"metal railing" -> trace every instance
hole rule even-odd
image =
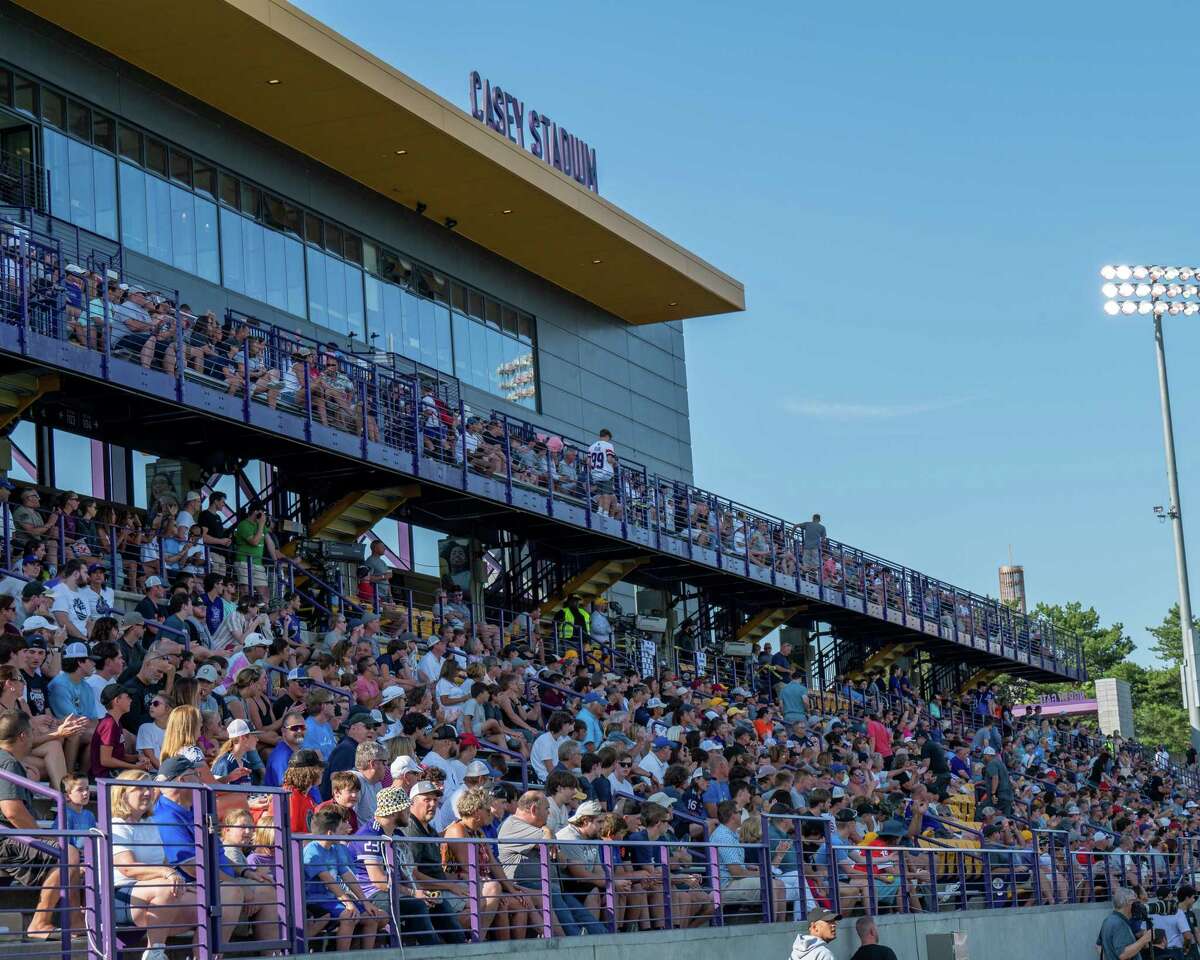
[[[267,389],[231,391],[227,380],[238,363],[195,371],[180,360],[194,347],[189,318],[180,316],[177,293],[154,306],[152,314],[103,295],[89,302],[86,324],[60,316],[68,308],[30,311],[30,275],[35,265],[50,266],[53,291],[62,254],[56,240],[25,233],[15,234],[0,260],[0,287],[11,292],[4,305],[8,349],[57,361],[63,340],[86,348],[72,367],[103,379],[131,380],[130,363],[142,369],[134,378],[141,389],[187,404],[199,404],[227,416],[283,432],[411,474],[453,484],[465,490],[805,596],[892,621],[940,638],[1076,678],[1085,675],[1078,638],[1059,635],[1050,623],[1015,612],[999,603],[829,539],[814,562],[793,525],[676,480],[658,477],[633,460],[586,466],[586,444],[547,434],[535,424],[497,413],[478,425],[443,375],[433,379],[374,364],[263,323],[255,327],[271,344],[260,365]],[[242,364],[248,378],[253,370],[249,335],[242,340]],[[48,352],[29,340],[33,333],[51,341]]]

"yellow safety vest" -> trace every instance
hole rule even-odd
[[[571,639],[574,634],[574,627],[575,617],[573,611],[569,608],[563,608],[563,619],[561,635],[563,639]],[[586,633],[590,634],[590,613],[584,610],[580,610],[583,628]]]

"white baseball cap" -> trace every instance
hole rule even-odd
[[[227,734],[230,739],[256,733],[258,732],[253,730],[245,719],[237,718],[227,724]]]
[[[89,651],[87,645],[81,642],[73,642],[65,646],[63,653],[63,658],[85,659],[89,657]]]
[[[390,772],[394,780],[398,779],[405,774],[410,773],[423,773],[423,768],[412,756],[406,755],[402,755],[393,760],[390,767]]]

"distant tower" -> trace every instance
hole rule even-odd
[[[1027,612],[1024,573],[1023,566],[1012,563],[1012,551],[1010,545],[1009,554],[1009,564],[999,567],[999,575],[1000,597],[1002,602],[1023,614]]]

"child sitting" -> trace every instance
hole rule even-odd
[[[247,864],[247,856],[253,852],[255,829],[254,820],[248,810],[235,809],[225,813],[221,833],[221,840],[226,857],[234,864]]]
[[[351,949],[357,927],[366,942],[372,944],[383,915],[365,896],[355,877],[347,844],[333,835],[346,835],[345,810],[331,804],[315,812],[312,817],[311,830],[322,838],[306,843],[303,854],[305,885],[306,915],[313,921],[307,925],[306,934],[310,940],[326,928],[332,918],[336,926],[336,951],[343,952]]]

